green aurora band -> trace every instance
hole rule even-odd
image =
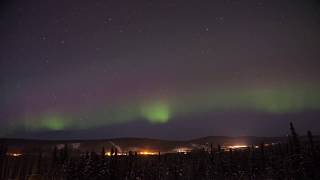
[[[170,106],[165,102],[157,102],[148,104],[142,106],[142,112],[141,110],[143,117],[144,117],[151,122],[156,123],[163,123],[167,122],[170,118]]]
[[[143,119],[151,123],[165,123],[176,117],[181,117],[197,113],[219,111],[250,111],[270,113],[290,113],[307,111],[312,110],[320,110],[320,94],[319,88],[302,88],[293,87],[289,88],[267,88],[232,91],[210,91],[198,93],[194,93],[190,95],[181,95],[173,97],[161,98],[154,98],[154,100],[115,106],[111,107],[107,106],[94,112],[84,112],[81,114],[73,115],[71,114],[47,113],[36,118],[22,120],[23,127],[31,131],[44,130],[51,130],[53,131],[69,129],[84,129],[113,124],[126,122]]]

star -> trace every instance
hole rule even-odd
[[[42,36],[41,39],[42,40],[44,41],[48,39],[47,38],[46,36]]]
[[[113,19],[110,17],[109,17],[105,20],[104,21],[105,24],[112,22]]]

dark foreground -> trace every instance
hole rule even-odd
[[[99,153],[95,152],[79,153],[71,152],[67,145],[63,148],[59,150],[55,149],[49,153],[36,152],[14,156],[13,154],[8,155],[6,151],[5,145],[1,145],[0,174],[0,179],[48,179],[52,180],[57,179],[83,180],[88,179],[99,179],[122,180],[128,179],[141,180],[198,180],[202,179],[206,180],[213,179],[277,179],[281,180],[286,179],[320,179],[319,147],[318,143],[314,142],[311,133],[308,134],[308,141],[301,142],[292,128],[292,134],[286,143],[278,143],[265,145],[264,143],[254,146],[236,149],[223,149],[219,146],[215,147],[208,145],[208,149],[196,149],[189,153],[172,153],[153,155],[142,155],[132,152],[128,155],[119,155],[116,151],[112,150],[113,155],[107,156],[103,148]]]

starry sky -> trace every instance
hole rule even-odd
[[[320,2],[313,0],[202,0],[70,0],[66,1],[52,0],[9,0],[1,2],[0,21],[0,51],[0,137],[61,138],[105,138],[130,136],[172,139],[185,139],[211,135],[235,135],[279,136],[287,134],[288,122],[293,121],[302,134],[309,129],[320,134]]]

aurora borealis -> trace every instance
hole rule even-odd
[[[14,1],[3,2],[0,20],[1,24],[1,68],[0,118],[1,126],[0,136],[9,137],[40,137],[79,138],[89,138],[136,136],[167,138],[190,138],[205,135],[260,135],[275,136],[283,134],[281,130],[289,121],[295,121],[302,131],[310,129],[316,133],[320,131],[320,42],[320,22],[319,5],[317,1],[263,0],[252,1],[248,0],[189,1],[175,0],[156,1],[152,0],[130,1],[94,0],[66,1]]]

